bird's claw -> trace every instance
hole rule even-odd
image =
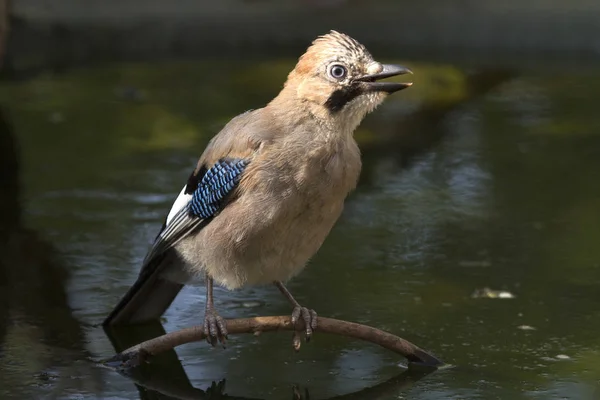
[[[228,333],[225,320],[213,309],[207,309],[204,320],[204,333],[207,341],[210,345],[214,347],[219,341],[225,349],[226,343]]]
[[[317,327],[317,314],[314,310],[306,308],[307,307],[295,306],[292,312],[291,319],[291,323],[295,326],[301,316],[303,320],[305,328],[305,332],[306,342],[310,341],[313,332]]]

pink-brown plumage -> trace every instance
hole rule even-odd
[[[342,212],[345,198],[355,188],[361,169],[360,151],[353,137],[353,132],[365,116],[379,105],[388,94],[408,86],[395,83],[374,83],[378,79],[409,72],[406,68],[383,65],[375,61],[363,45],[346,35],[334,31],[314,41],[289,75],[280,93],[263,108],[247,112],[234,118],[211,140],[199,160],[196,169],[168,215],[163,231],[147,257],[138,280],[107,319],[104,324],[136,321],[159,317],[186,282],[194,277],[208,277],[207,314],[208,334],[213,335],[219,318],[212,305],[212,280],[230,289],[275,282],[288,298],[306,321],[308,334],[314,313],[300,307],[281,284],[301,271],[321,246]],[[196,185],[205,171],[224,158],[248,160],[238,185],[215,215],[204,221],[195,221],[193,215],[185,214]],[[189,228],[186,232],[176,230],[179,223]],[[164,249],[165,239],[178,239]]]

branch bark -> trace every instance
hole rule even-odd
[[[316,332],[335,334],[371,342],[403,356],[410,361],[410,365],[420,365],[428,367],[439,367],[443,365],[442,361],[408,341],[392,334],[369,326],[351,322],[323,317],[319,317]],[[195,326],[166,334],[144,342],[125,350],[106,361],[107,364],[121,368],[130,368],[148,360],[152,356],[171,349],[180,345],[205,339],[202,326]],[[257,333],[285,330],[302,332],[304,328],[303,322],[299,322],[295,328],[292,324],[289,316],[269,316],[251,318],[226,320],[228,334]]]

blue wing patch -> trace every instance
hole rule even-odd
[[[243,172],[249,163],[249,160],[239,159],[221,159],[210,168],[201,179],[196,190],[192,193],[192,198],[189,204],[189,209],[194,216],[204,219],[214,216],[219,210],[222,202],[228,194],[230,194],[240,181]]]

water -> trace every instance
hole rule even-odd
[[[226,378],[226,392],[234,398],[290,398],[295,384],[313,398],[326,398],[374,388],[346,398],[477,399],[590,399],[600,396],[598,285],[600,281],[600,119],[597,114],[600,71],[596,67],[559,69],[546,62],[525,70],[473,69],[390,58],[415,70],[415,86],[396,95],[366,120],[357,133],[365,163],[359,187],[348,200],[344,215],[307,269],[289,285],[300,302],[327,316],[361,322],[392,332],[428,349],[453,367],[423,377],[403,375],[405,362],[396,355],[370,344],[319,334],[297,354],[292,351],[290,332],[232,336],[227,350],[193,342],[157,358],[128,378],[95,363],[116,351],[98,324],[135,278],[139,265],[165,214],[207,141],[233,115],[266,103],[277,91],[294,62],[293,58],[241,63],[179,62],[116,64],[68,70],[61,74],[42,73],[30,79],[3,83],[0,89],[2,181],[0,243],[0,398],[209,398],[204,392],[213,382]],[[289,314],[289,306],[273,287],[234,291],[216,290],[217,309],[227,318]],[[166,331],[202,323],[204,289],[187,287],[164,317]],[[113,337],[115,346],[125,346],[162,332],[159,325]],[[512,293],[513,299],[472,297],[473,293],[484,288]]]

